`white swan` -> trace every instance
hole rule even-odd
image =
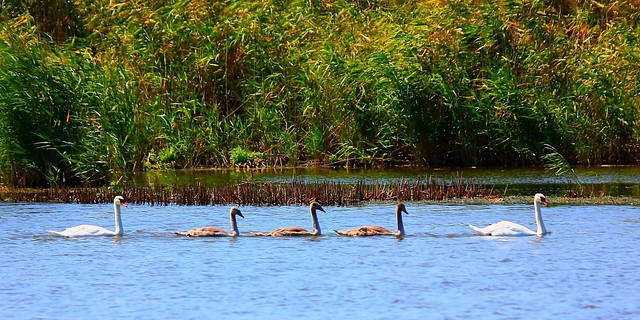
[[[120,215],[120,205],[127,207],[127,204],[122,196],[116,196],[113,201],[114,206],[115,226],[115,231],[111,231],[102,227],[91,225],[81,225],[74,227],[68,228],[63,231],[55,231],[47,230],[51,233],[56,236],[71,237],[94,236],[119,236],[123,235],[122,221]]]
[[[541,236],[547,233],[546,229],[542,220],[539,204],[548,205],[546,198],[541,192],[534,195],[534,211],[537,229],[535,232],[524,226],[508,221],[502,221],[483,228],[480,228],[473,225],[469,225],[470,228],[482,235],[489,236]]]

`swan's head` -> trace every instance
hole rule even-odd
[[[122,196],[116,196],[114,199],[114,205],[120,206],[121,205],[125,207],[129,207],[128,206],[125,200]]]
[[[399,212],[404,212],[405,214],[409,214],[406,209],[405,205],[402,203],[398,203],[396,206],[396,211]]]
[[[238,208],[239,207],[233,206],[230,210],[230,215],[234,216],[236,215],[241,217],[244,218],[243,214],[241,212]]]
[[[310,208],[312,211],[319,210],[326,213],[326,212],[322,207],[320,204],[315,201],[312,201],[310,204]]]
[[[546,198],[543,194],[539,193],[536,193],[534,197],[534,202],[543,204],[543,205],[547,206],[548,204],[547,200],[546,202]]]

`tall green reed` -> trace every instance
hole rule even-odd
[[[9,146],[2,156],[3,173],[12,184],[99,183],[148,166],[155,168],[232,165],[231,150],[239,148],[263,153],[268,163],[317,161],[329,163],[388,157],[428,165],[544,165],[545,144],[554,145],[570,164],[635,163],[640,155],[638,106],[638,12],[634,3],[619,3],[515,1],[498,2],[465,0],[416,2],[308,1],[179,1],[171,4],[147,0],[114,4],[106,1],[78,2],[60,12],[52,11],[45,21],[74,17],[73,30],[54,37],[36,14],[17,5],[3,11],[3,62],[0,79],[9,92],[0,97],[4,120],[12,113],[33,110],[59,110],[39,117],[52,120],[64,113],[59,129],[30,136],[25,128],[3,121],[2,144]],[[60,103],[20,95],[29,90],[60,98]],[[18,142],[16,132],[32,138]],[[75,117],[65,120],[68,108]]]

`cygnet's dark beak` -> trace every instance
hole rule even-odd
[[[407,210],[405,210],[407,209],[403,207],[402,210],[404,213],[408,215],[409,214]]]
[[[236,212],[236,216],[237,215],[241,217],[244,218],[243,214],[239,211],[241,210],[237,210]]]
[[[319,210],[326,213],[326,212],[319,204],[317,207],[318,211]]]

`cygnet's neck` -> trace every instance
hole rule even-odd
[[[321,229],[318,220],[315,208],[310,208],[310,213],[312,221],[312,234],[315,235],[321,235]]]
[[[402,212],[400,208],[399,207],[396,211],[396,215],[397,227],[398,230],[397,233],[399,236],[403,236],[405,233],[402,217]]]
[[[232,236],[234,237],[239,235],[239,231],[237,225],[237,219],[235,214],[231,213],[230,214],[230,236]]]

